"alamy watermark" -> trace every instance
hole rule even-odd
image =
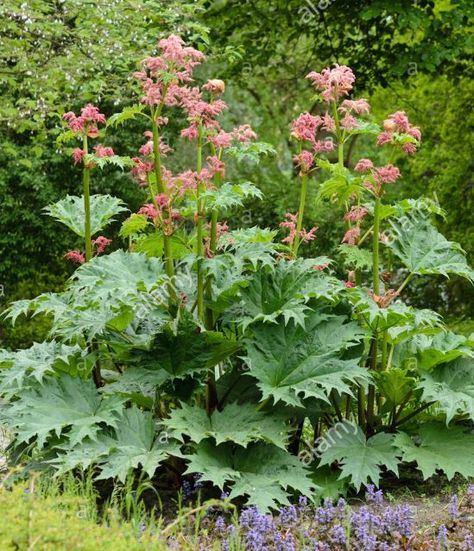
[[[345,420],[337,423],[332,427],[323,435],[315,440],[313,447],[310,449],[301,450],[298,455],[300,460],[306,465],[313,463],[317,459],[326,451],[344,438],[347,434],[355,435],[358,431],[358,427],[355,423]]]

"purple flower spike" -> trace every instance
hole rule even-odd
[[[457,495],[453,495],[450,501],[450,502],[448,510],[452,520],[455,520],[459,515],[458,503],[458,499]]]

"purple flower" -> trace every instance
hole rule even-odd
[[[474,551],[474,544],[471,535],[467,534],[464,539],[463,543],[462,544],[462,551]]]
[[[189,481],[185,480],[182,483],[183,497],[186,501],[190,499],[192,492],[191,485]]]
[[[411,536],[413,529],[413,512],[411,507],[407,505],[400,505],[396,507],[393,516],[393,521],[394,529],[398,532],[403,536],[407,537]]]
[[[339,520],[344,520],[346,516],[346,508],[347,504],[344,498],[342,498],[342,497],[338,499],[336,506],[337,512],[336,510],[336,515]]]
[[[308,503],[308,500],[306,496],[299,496],[299,498],[298,503],[300,508],[304,508],[307,507]]]
[[[345,531],[342,525],[338,524],[333,527],[331,536],[333,541],[335,544],[344,545],[346,544],[346,536]]]
[[[247,532],[245,540],[246,548],[251,549],[257,551],[263,551],[265,542],[265,538],[263,534],[257,529],[252,528]]]
[[[376,490],[374,485],[370,483],[367,487],[367,490],[365,496],[368,503],[371,503],[377,506],[382,506],[384,503],[384,498],[382,490]]]
[[[223,533],[225,530],[226,532],[226,524],[225,520],[223,516],[219,516],[216,521],[215,524],[215,528],[216,532],[221,533]]]
[[[455,520],[459,515],[458,503],[458,499],[457,495],[453,495],[450,501],[450,503],[448,509],[450,515],[452,520]]]
[[[332,503],[330,499],[326,499],[322,507],[318,507],[315,512],[315,519],[318,524],[327,524],[331,523],[335,516],[336,510]]]
[[[198,473],[194,475],[194,491],[198,491],[202,488],[203,484],[200,479],[201,479],[202,475]]]
[[[279,516],[281,524],[286,527],[291,527],[295,525],[298,521],[298,513],[296,507],[292,505],[287,507],[283,507],[280,511],[280,515]]]
[[[441,525],[439,529],[437,538],[440,551],[441,550],[443,550],[447,548],[448,542],[448,534],[446,526],[444,524],[442,525]]]

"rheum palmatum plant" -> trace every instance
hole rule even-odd
[[[286,503],[300,493],[313,500],[337,486],[340,490],[379,482],[387,470],[397,474],[400,463],[411,464],[427,478],[437,472],[474,476],[474,356],[473,340],[449,332],[436,312],[416,309],[403,302],[403,291],[413,277],[453,274],[474,279],[460,247],[441,236],[430,219],[443,211],[426,198],[388,204],[385,192],[401,175],[389,159],[384,165],[362,157],[352,170],[345,162],[345,147],[360,134],[372,135],[387,157],[415,153],[422,136],[402,111],[392,114],[380,127],[370,120],[368,101],[350,99],[355,77],[344,65],[307,75],[317,91],[322,108],[319,114],[304,113],[293,122],[290,133],[297,145],[295,160],[301,192],[298,213],[288,213],[278,229],[252,227],[230,230],[225,222],[247,197],[262,195],[255,184],[227,182],[225,164],[271,153],[270,146],[255,141],[257,135],[245,124],[228,132],[220,124],[225,83],[212,79],[200,87],[193,82],[193,70],[204,56],[174,35],[159,42],[160,56],[146,58],[135,76],[140,86],[140,102],[108,118],[108,131],[134,118],[143,119],[145,140],[134,159],[87,151],[87,138],[94,127],[86,115],[100,113],[88,105],[79,118],[67,113],[70,129],[62,139],[82,137],[85,145],[73,157],[83,165],[84,197],[65,198],[48,211],[84,238],[86,251],[64,292],[12,304],[7,315],[14,322],[19,315],[48,314],[52,317],[50,339],[26,350],[1,352],[0,391],[5,402],[4,417],[12,433],[11,461],[40,463],[60,472],[91,468],[96,478],[125,480],[129,474],[147,475],[158,485],[197,474],[207,491],[224,491],[233,500],[267,510]],[[88,196],[90,172],[108,162],[131,168],[131,176],[148,194],[144,205],[124,221],[120,233],[125,249],[94,257],[91,237],[123,210],[120,200],[106,196]],[[318,201],[333,200],[347,226],[339,248],[328,256],[304,258],[304,244],[316,238],[317,228],[304,229],[307,189],[318,185]],[[173,153],[168,145],[170,118],[183,119],[188,120],[180,135],[194,149],[186,172],[172,173]],[[314,175],[329,174],[325,182],[317,184]],[[329,256],[342,259],[340,268]],[[335,274],[348,273],[341,281]]]

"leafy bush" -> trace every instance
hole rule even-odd
[[[354,135],[376,136],[381,155],[416,154],[422,134],[400,110],[386,118],[381,126],[370,120],[367,100],[348,100],[355,78],[349,67],[340,66],[307,75],[327,111],[323,117],[303,113],[291,124],[300,193],[298,212],[288,212],[277,230],[257,227],[230,230],[222,220],[249,198],[260,198],[261,192],[253,182],[228,182],[225,177],[226,159],[253,160],[272,154],[270,146],[255,141],[256,135],[247,124],[226,132],[216,119],[227,105],[219,98],[226,85],[221,80],[209,80],[201,88],[189,85],[193,69],[205,56],[173,36],[159,42],[161,55],[147,58],[135,76],[143,90],[141,101],[108,119],[93,105],[64,115],[69,127],[61,137],[62,144],[81,139],[71,153],[83,172],[83,196],[62,199],[47,210],[81,238],[85,246],[66,255],[80,265],[63,291],[13,303],[6,314],[14,323],[19,316],[45,314],[53,318],[49,339],[22,351],[1,353],[0,391],[7,402],[4,417],[13,435],[11,459],[38,463],[61,472],[90,468],[98,479],[125,479],[131,471],[154,477],[199,475],[204,483],[228,493],[230,499],[266,510],[286,505],[298,493],[314,501],[335,478],[358,490],[390,471],[396,475],[401,463],[413,463],[427,478],[440,469],[450,478],[455,474],[474,476],[474,436],[468,432],[473,423],[474,340],[448,331],[438,313],[404,304],[401,295],[410,281],[433,275],[474,278],[460,246],[439,234],[432,221],[442,210],[428,198],[387,203],[386,190],[400,178],[400,170],[390,163],[375,165],[371,159],[360,159],[352,171],[344,165],[344,148]],[[91,180],[103,166],[130,167],[135,180],[148,192],[148,202],[123,223],[120,234],[126,249],[104,254],[111,241],[100,233],[125,208],[117,198],[90,194]],[[345,226],[337,264],[325,256],[303,258],[302,248],[317,237],[317,228],[305,227],[306,198],[316,172],[328,175],[316,191],[318,200],[340,210]],[[170,152],[166,125],[178,106],[189,118],[180,135],[194,146],[194,168],[174,175],[164,165]],[[131,120],[143,120],[149,127],[138,157],[118,156],[109,145],[90,146],[92,140]],[[325,157],[336,150],[336,164]]]
[[[138,539],[139,531],[132,526],[113,519],[110,525],[98,525],[84,514],[86,505],[83,498],[72,496],[43,497],[38,495],[25,485],[16,485],[11,491],[4,488],[0,488],[0,510],[2,517],[0,528],[0,547],[6,551],[36,548],[46,551],[66,549],[89,550],[136,550],[150,549],[158,550],[167,548],[146,534]]]

